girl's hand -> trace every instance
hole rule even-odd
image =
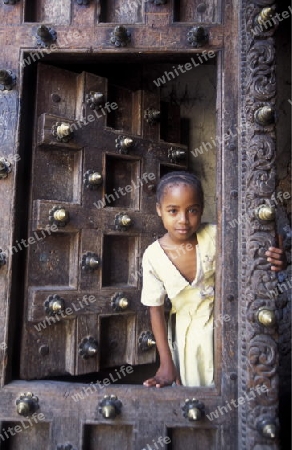
[[[268,251],[264,252],[267,257],[267,261],[271,263],[271,270],[274,271],[280,271],[285,270],[287,266],[287,262],[285,253],[283,249],[283,239],[281,235],[279,235],[279,248],[275,247],[269,247]]]
[[[181,382],[179,376],[175,367],[173,363],[172,366],[168,367],[164,367],[160,366],[154,377],[147,380],[143,383],[144,386],[149,387],[155,387],[160,388],[171,385],[175,382],[177,385],[181,385]]]

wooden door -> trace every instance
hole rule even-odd
[[[277,448],[277,437],[263,435],[264,426],[277,425],[277,357],[275,328],[265,329],[257,321],[257,308],[269,302],[258,281],[264,275],[262,248],[273,239],[273,224],[261,224],[249,214],[273,193],[274,156],[274,124],[255,123],[257,109],[273,102],[275,97],[273,30],[253,33],[258,14],[270,1],[239,2],[212,0],[208,5],[198,0],[136,1],[11,0],[0,5],[2,57],[9,76],[0,86],[1,150],[7,159],[0,166],[0,183],[3,212],[1,216],[0,274],[1,292],[0,331],[1,337],[0,450],[37,449],[81,450],[102,449],[218,449]],[[204,178],[206,169],[199,155],[213,147],[216,157],[216,169],[206,185],[216,185],[218,230],[215,317],[215,386],[206,388],[168,387],[160,390],[143,388],[141,381],[155,370],[156,358],[147,309],[140,304],[141,276],[141,258],[144,248],[163,232],[155,211],[155,186],[164,172],[189,166]],[[180,84],[182,71],[195,70],[205,63],[216,64],[216,104],[210,114],[206,92],[196,91],[195,99]],[[195,102],[202,98],[201,116],[194,125],[201,137],[202,123],[216,121],[216,132],[201,140],[194,149],[187,143],[180,102]],[[47,25],[51,44],[43,42],[36,33],[40,24]],[[160,94],[170,80],[176,84],[168,93],[168,100]],[[165,70],[150,71],[149,64],[167,63]],[[116,77],[110,77],[106,68],[108,62],[115,63]],[[127,74],[120,75],[121,62],[128,63]],[[247,224],[241,228],[230,226],[234,220]],[[133,70],[134,63],[140,63],[141,71]],[[197,409],[206,411],[199,417],[195,417]],[[258,142],[264,150],[255,153]],[[261,142],[268,135],[267,147]],[[127,31],[115,27],[126,25]]]
[[[34,237],[34,245],[28,247],[25,317],[21,354],[21,377],[27,379],[66,375],[80,375],[128,364],[132,366],[155,362],[155,345],[151,346],[152,335],[147,310],[140,302],[141,274],[141,257],[147,245],[164,232],[155,210],[155,187],[161,175],[167,171],[187,168],[187,148],[179,142],[167,143],[160,140],[160,122],[144,118],[144,111],[160,110],[159,91],[150,92],[144,89],[135,91],[110,84],[106,78],[84,72],[80,74],[40,64],[38,68],[35,123],[36,132],[32,164],[31,200],[28,235]],[[180,126],[180,116],[173,117],[170,125],[167,114],[165,129],[171,125],[173,136]],[[176,164],[170,152],[182,152]],[[69,135],[60,136],[62,126],[69,128]],[[56,215],[61,211],[66,216],[62,222]],[[166,104],[167,112],[174,108]]]
[[[37,70],[35,107],[28,214],[27,251],[24,292],[25,298],[20,354],[20,378],[24,380],[56,380],[28,382],[39,399],[40,411],[44,411],[44,400],[47,404],[42,433],[44,445],[69,441],[76,448],[88,449],[120,447],[126,449],[159,445],[165,448],[220,448],[220,440],[228,441],[230,434],[224,432],[226,424],[234,420],[235,414],[218,414],[225,360],[216,349],[216,386],[208,388],[182,388],[148,389],[140,385],[142,380],[156,371],[156,354],[152,339],[148,311],[140,302],[141,284],[141,258],[145,248],[164,232],[155,211],[155,186],[166,171],[184,169],[188,166],[189,148],[181,143],[180,107],[161,100],[159,88],[148,89],[143,80],[150,77],[149,63],[143,64],[141,83],[133,88],[131,79],[118,85],[104,77],[84,71],[80,73],[40,63]],[[115,404],[117,416],[109,418],[101,414],[103,404],[111,401]],[[191,411],[198,407],[202,413],[201,421],[191,421]],[[48,386],[47,401],[43,391],[39,395],[37,386],[42,389]],[[215,336],[225,321],[216,321]],[[17,435],[11,448],[18,448]],[[64,404],[63,389],[68,390]],[[14,422],[9,423],[9,427],[16,428]],[[160,111],[159,121],[154,112]]]
[[[196,389],[190,397],[190,388],[168,388],[158,391],[141,386],[141,380],[156,370],[155,346],[151,345],[151,329],[147,308],[140,304],[141,272],[141,257],[146,246],[164,232],[155,210],[155,185],[166,171],[187,169],[188,148],[180,143],[180,107],[160,101],[159,89],[149,90],[142,88],[135,90],[112,84],[104,77],[86,72],[78,73],[48,65],[38,64],[28,228],[27,234],[35,240],[28,242],[25,283],[24,324],[21,341],[20,378],[27,380],[55,379],[54,383],[40,382],[42,392],[39,404],[47,386],[49,411],[45,416],[44,443],[51,443],[50,432],[60,420],[63,428],[53,432],[79,448],[139,448],[155,445],[177,449],[198,442],[199,448],[219,448],[223,430],[212,424],[213,416],[207,412],[216,411],[220,387]],[[113,396],[119,414],[114,418],[103,417],[101,410],[104,395]],[[196,424],[187,417],[188,409],[196,406],[198,391],[201,405],[208,415]],[[57,392],[68,386],[65,405],[71,405],[65,421],[58,414],[66,408]],[[155,111],[160,111],[160,120],[155,120]],[[76,375],[78,381],[87,381],[86,385],[76,384]],[[173,142],[167,142],[160,137],[171,137]],[[119,302],[129,302],[124,309]],[[66,384],[60,380],[67,375]],[[218,369],[217,380],[221,377]]]

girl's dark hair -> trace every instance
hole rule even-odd
[[[197,192],[203,209],[204,205],[204,193],[202,188],[201,181],[193,174],[189,172],[183,171],[174,171],[168,173],[162,177],[157,187],[156,193],[157,203],[160,203],[161,199],[164,194],[166,187],[171,186],[182,184],[186,184],[192,186]]]

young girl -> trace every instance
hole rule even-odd
[[[160,366],[155,376],[145,381],[144,385],[148,387],[163,387],[174,383],[189,386],[210,386],[213,382],[213,310],[215,277],[216,229],[215,225],[201,223],[204,204],[204,197],[201,183],[195,175],[183,171],[169,173],[162,178],[157,188],[157,213],[161,218],[167,233],[148,247],[143,256],[143,276],[142,303],[150,308],[151,324],[160,358]],[[266,254],[273,270],[283,270],[283,251],[272,246]],[[164,302],[166,294],[171,301],[172,307],[167,331],[164,313]]]

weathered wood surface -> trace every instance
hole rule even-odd
[[[13,449],[24,448],[19,446],[21,442],[30,443],[32,449],[38,449],[37,445],[43,444],[47,448],[56,448],[57,444],[71,443],[74,449],[83,449],[88,440],[92,440],[88,448],[115,448],[113,435],[117,433],[125,434],[129,438],[124,442],[120,442],[120,448],[138,450],[150,446],[161,436],[173,436],[176,449],[180,450],[182,442],[191,443],[190,437],[195,435],[194,448],[199,448],[208,441],[211,449],[220,448],[221,433],[224,427],[225,418],[222,417],[212,424],[206,417],[199,423],[190,423],[183,415],[182,408],[185,398],[181,394],[180,388],[169,387],[164,390],[153,390],[151,397],[148,390],[135,386],[113,384],[109,386],[101,386],[96,379],[92,384],[44,381],[24,382],[14,382],[6,386],[2,392],[3,405],[6,409],[5,419],[2,423],[2,428],[6,429],[9,422],[21,425],[21,417],[16,413],[14,403],[20,393],[30,391],[39,398],[39,408],[36,414],[43,414],[40,419],[32,420],[32,426],[9,438],[9,442]],[[99,403],[105,395],[116,395],[122,403],[121,413],[114,420],[104,419],[98,409]],[[192,391],[199,399],[204,400],[208,394],[209,389],[201,389]],[[206,412],[213,411],[216,407],[217,399],[210,399],[210,404]],[[102,434],[103,438],[99,443],[100,447],[94,447],[95,442],[99,435],[99,430],[103,430]],[[43,432],[38,434],[41,427]]]
[[[210,422],[206,417],[202,422],[192,423],[183,418],[181,408],[186,398],[197,397],[206,403],[206,413],[211,412],[246,393],[258,383],[255,373],[262,371],[260,356],[266,357],[267,346],[274,348],[277,336],[264,334],[247,314],[251,286],[257,287],[259,261],[255,257],[248,238],[258,230],[253,222],[244,228],[240,236],[238,228],[229,228],[228,223],[237,216],[240,223],[248,210],[273,193],[274,160],[271,156],[266,172],[267,178],[261,196],[257,198],[257,181],[253,177],[256,167],[249,166],[250,184],[238,184],[238,170],[244,172],[247,157],[251,157],[246,135],[259,144],[264,137],[273,141],[274,128],[256,131],[256,136],[250,108],[254,102],[274,102],[274,83],[268,83],[269,89],[262,90],[256,72],[246,72],[247,66],[262,70],[257,62],[258,44],[268,55],[268,69],[272,75],[274,68],[274,57],[272,32],[255,41],[251,33],[252,21],[261,8],[272,3],[268,0],[241,2],[225,1],[223,10],[220,2],[210,2],[205,10],[199,1],[184,0],[168,3],[160,7],[149,3],[136,10],[120,11],[125,1],[93,1],[87,6],[80,6],[74,1],[65,0],[51,2],[47,0],[29,2],[24,0],[12,5],[0,4],[0,68],[10,69],[17,75],[16,84],[11,91],[0,91],[1,156],[20,155],[20,162],[12,161],[12,171],[6,179],[0,181],[1,212],[0,217],[0,249],[8,249],[21,237],[27,220],[26,206],[20,202],[22,189],[28,195],[31,147],[30,131],[33,127],[34,74],[37,64],[48,58],[57,65],[69,60],[73,63],[97,60],[147,57],[160,59],[184,54],[186,60],[202,50],[192,48],[187,42],[187,33],[193,25],[205,24],[211,38],[205,50],[217,50],[217,135],[219,139],[217,165],[218,221],[219,225],[216,298],[216,314],[227,314],[234,319],[215,327],[216,388],[209,389],[168,388],[164,390],[149,390],[134,384],[92,389],[85,399],[75,402],[71,396],[84,386],[73,383],[10,381],[18,378],[17,363],[11,376],[12,357],[16,356],[20,338],[19,328],[23,318],[34,321],[42,319],[41,303],[43,299],[38,290],[29,293],[31,304],[21,316],[23,301],[19,284],[23,282],[24,252],[7,258],[7,264],[0,268],[0,350],[1,372],[0,411],[1,429],[16,426],[21,418],[16,412],[15,402],[21,392],[31,391],[40,397],[40,411],[46,416],[44,421],[0,442],[0,446],[11,450],[49,448],[70,442],[74,448],[113,448],[113,435],[119,436],[119,447],[137,450],[155,443],[160,436],[170,436],[174,450],[183,448],[240,449],[278,448],[278,443],[262,438],[254,427],[261,414],[277,415],[277,357],[266,364],[268,394],[238,409],[233,409]],[[95,318],[100,311],[94,303],[85,314],[63,320],[56,334],[51,326],[44,333],[45,338],[42,343],[37,332],[21,344],[30,351],[43,353],[52,374],[64,369],[70,374],[98,370],[94,363],[77,362],[76,351],[80,337],[86,332],[95,333]],[[37,168],[46,178],[48,165],[69,167],[75,176],[65,178],[62,186],[45,188],[45,184],[32,179],[33,197],[36,202],[34,221],[28,223],[32,230],[42,226],[43,206],[50,200],[72,203],[76,211],[83,199],[89,204],[91,193],[80,193],[82,163],[90,164],[75,153],[58,155],[57,150],[47,150],[39,160]],[[80,241],[63,233],[65,255],[63,263],[56,257],[56,264],[62,264],[65,302],[69,297],[68,287],[75,289],[78,260],[76,256],[79,246],[83,251],[93,239],[88,228]],[[66,101],[54,105],[41,101],[37,115],[48,113],[79,121],[83,94],[75,101],[71,95],[75,88],[75,74],[70,81],[67,72],[61,84],[67,87]],[[133,101],[131,132],[142,145],[133,164],[138,164],[151,140],[158,138],[158,129],[147,128],[137,113],[144,96],[138,93],[132,96]],[[123,403],[123,413],[114,421],[106,421],[97,411],[98,402],[105,393],[117,394]],[[36,29],[42,21],[57,31],[57,42],[45,49],[36,47]],[[110,35],[117,24],[125,24],[131,33],[131,41],[126,48],[115,48],[110,42]],[[129,330],[137,326],[136,335],[140,334],[148,320],[146,316],[135,323],[131,314],[122,315],[121,331],[126,330],[133,349],[135,339]],[[239,147],[236,138],[227,142],[222,138],[232,130],[236,135],[239,91],[245,94],[247,85],[250,90],[247,100],[242,100],[240,111],[240,125],[243,131]],[[267,227],[254,237],[261,249],[273,236],[273,227]],[[110,347],[108,330],[113,328],[111,315],[101,319],[101,334]],[[108,285],[118,274],[98,280],[105,285],[104,297],[100,297],[101,308],[107,308]],[[102,352],[101,364],[120,364],[119,354]],[[166,164],[159,167],[161,172],[174,167],[164,161],[166,144],[161,143],[156,156]],[[239,303],[240,343],[247,328],[249,342],[243,340],[237,356],[237,307]],[[80,278],[80,290],[96,288],[87,274]],[[135,363],[143,362],[143,357],[127,349],[124,358]],[[142,208],[149,216],[153,199],[143,195]],[[112,145],[115,133],[108,131],[104,136],[105,145]],[[149,160],[148,170],[157,171],[157,158]],[[243,267],[236,266],[238,247],[243,256]],[[245,271],[246,260],[255,270],[249,276]],[[81,74],[77,82],[78,92],[82,92],[82,78]],[[110,149],[107,163],[115,168]],[[57,352],[46,355],[48,343]],[[125,353],[124,331],[119,339]],[[243,209],[237,214],[238,194]],[[149,243],[149,237],[141,238],[142,247]],[[238,43],[239,33],[242,39],[241,58]],[[57,283],[46,273],[50,286]],[[242,83],[239,88],[240,66],[242,70]],[[238,290],[237,282],[242,275],[242,284]],[[97,126],[102,127],[106,124],[102,118]],[[43,374],[41,364],[35,373]],[[120,98],[127,98],[120,87]],[[241,8],[243,12],[242,23],[238,13]],[[236,377],[240,376],[239,393]],[[75,265],[75,269],[69,267],[68,261]],[[89,132],[87,143],[93,138]],[[61,168],[55,178],[60,179]],[[109,211],[108,216],[112,220],[113,213]],[[117,114],[116,125],[121,123]],[[254,360],[255,351],[260,359]],[[37,270],[30,275],[32,281]],[[249,33],[246,41],[246,26]]]
[[[28,320],[45,320],[44,301],[54,294],[64,299],[62,293],[70,290],[74,297],[92,296],[99,308],[87,307],[87,314],[83,316],[83,309],[74,323],[52,325],[53,329],[36,332],[36,326],[28,322],[22,339],[21,378],[40,378],[52,373],[62,375],[68,373],[78,375],[125,363],[149,363],[155,361],[155,350],[144,352],[138,348],[139,334],[150,329],[149,319],[140,303],[141,256],[145,248],[142,244],[158,233],[163,231],[157,216],[147,211],[155,211],[155,197],[152,191],[147,189],[148,185],[156,185],[159,178],[156,168],[154,174],[149,170],[160,164],[169,163],[168,152],[170,144],[162,143],[156,147],[150,137],[159,143],[160,127],[148,124],[139,140],[133,135],[134,146],[124,154],[116,146],[116,139],[132,131],[132,119],[126,112],[132,109],[131,90],[118,86],[110,91],[113,103],[109,94],[110,86],[106,79],[85,72],[80,75],[52,67],[39,65],[38,77],[36,117],[37,133],[33,155],[32,192],[28,234],[35,237],[57,223],[51,223],[53,209],[61,205],[69,214],[69,222],[64,226],[55,226],[55,234],[50,233],[28,248],[28,259],[25,312]],[[62,201],[59,186],[64,186],[63,176],[56,176],[55,165],[59,166],[57,150],[63,162],[64,153],[69,157],[74,151],[83,153],[79,158],[84,163],[73,166],[67,181],[71,194],[75,188],[81,194],[80,203]],[[103,107],[93,111],[86,99],[89,93],[97,90],[104,95],[104,107],[114,105],[113,111],[108,107],[108,114],[119,113],[119,119],[112,122],[112,133],[104,128],[108,121],[103,113],[100,121],[95,120],[94,111],[101,112]],[[126,313],[115,314],[110,304],[111,298],[124,288],[132,287],[131,317]],[[79,115],[82,107],[83,121],[79,123],[72,139],[64,142],[51,133],[55,124],[67,123],[71,126]],[[95,357],[83,362],[78,354],[80,341],[90,335],[98,342],[99,350]],[[80,174],[92,169],[103,175],[103,184],[97,189],[87,189]],[[138,116],[142,118],[146,107],[159,108],[159,95],[143,90]],[[83,271],[80,263],[88,251],[97,254],[100,262],[97,271]],[[133,223],[129,228],[117,228],[117,214],[127,213]],[[107,289],[107,309],[101,307],[99,298],[105,296],[103,288]],[[67,352],[66,335],[70,329],[72,333],[70,347]],[[47,347],[49,356],[39,355],[42,346]],[[106,207],[98,207],[96,192],[101,202],[106,199]],[[185,162],[170,165],[177,169],[185,167]],[[37,347],[31,348],[35,340],[40,341]],[[125,193],[118,191],[130,187]],[[53,162],[49,157],[53,150]],[[178,143],[177,148],[185,148]],[[43,184],[43,176],[48,180]],[[69,172],[64,165],[62,170]],[[84,282],[84,273],[88,282]]]
[[[275,122],[263,126],[255,121],[255,111],[264,105],[274,108],[276,96],[275,55],[275,44],[273,36],[275,27],[255,33],[256,18],[264,6],[269,6],[272,2],[256,0],[252,2],[243,2],[242,18],[243,26],[241,33],[242,55],[247,64],[241,68],[241,94],[239,104],[239,115],[242,132],[240,136],[242,159],[240,210],[243,217],[248,216],[248,220],[242,221],[242,259],[240,265],[242,276],[240,285],[243,301],[239,313],[239,329],[242,339],[239,343],[239,351],[243,360],[248,363],[239,367],[239,394],[251,392],[256,386],[267,386],[267,392],[239,407],[239,436],[242,449],[257,448],[266,443],[272,449],[278,448],[279,444],[277,431],[274,440],[261,438],[257,430],[262,420],[268,419],[273,422],[278,432],[279,429],[278,412],[279,381],[277,371],[279,354],[278,349],[278,332],[276,324],[268,329],[257,322],[256,315],[259,308],[264,306],[277,313],[277,301],[271,297],[271,292],[276,288],[278,281],[276,273],[269,270],[263,253],[267,247],[277,245],[274,222],[262,222],[250,212],[260,205],[269,203],[275,192],[276,169],[275,164],[276,155]]]

